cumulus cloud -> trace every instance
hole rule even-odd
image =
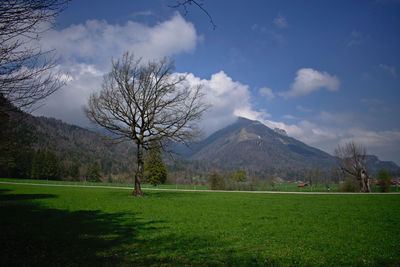
[[[275,95],[272,90],[273,89],[271,89],[267,87],[264,87],[259,89],[259,93],[267,98],[267,100],[270,100],[274,98],[275,96]]]
[[[224,72],[221,71],[214,74],[208,79],[202,79],[191,73],[177,73],[174,75],[186,75],[186,83],[194,87],[200,84],[202,85],[205,96],[204,102],[211,106],[199,124],[206,136],[220,129],[233,123],[240,116],[252,119],[268,119],[270,116],[266,110],[257,111],[253,109],[250,100],[251,96],[248,85],[235,81]],[[93,65],[83,64],[74,64],[65,68],[69,70],[69,75],[65,78],[69,81],[66,86],[48,98],[45,105],[34,113],[37,115],[42,115],[55,117],[64,121],[86,127],[89,125],[82,109],[92,92],[100,89],[104,73]]]
[[[54,117],[70,123],[87,126],[88,122],[82,110],[82,106],[85,105],[90,93],[100,89],[104,74],[110,71],[112,57],[120,58],[125,51],[133,51],[136,57],[141,57],[145,60],[155,59],[180,53],[193,51],[200,39],[192,23],[188,22],[177,13],[170,19],[153,26],[149,26],[128,20],[124,25],[110,24],[105,21],[89,20],[82,24],[72,25],[64,29],[47,31],[41,41],[42,47],[46,49],[55,49],[61,60],[55,71],[64,72],[63,79],[67,84],[60,90],[46,99],[45,104],[33,114]]]
[[[337,91],[339,87],[340,83],[339,79],[335,76],[330,75],[326,72],[322,72],[315,70],[311,68],[303,68],[298,70],[296,75],[295,80],[291,87],[293,88],[286,92],[281,93],[280,95],[286,98],[293,97],[303,96],[309,94],[322,88],[324,88],[330,91]]]
[[[60,30],[53,30],[48,33],[43,40],[45,45],[59,52],[62,64],[58,67],[69,74],[66,78],[67,84],[64,88],[47,99],[45,106],[35,112],[36,115],[43,115],[55,117],[70,123],[87,126],[87,120],[82,110],[91,92],[101,89],[102,76],[110,70],[110,60],[112,56],[119,58],[124,51],[129,50],[133,51],[137,57],[141,57],[145,60],[192,51],[201,38],[197,34],[193,25],[182,18],[179,14],[175,14],[171,19],[160,23],[152,27],[138,23],[130,21],[123,25],[110,24],[105,21],[91,20],[83,24],[76,25]],[[266,118],[270,116],[266,110],[257,111],[253,110],[250,101],[250,93],[247,85],[234,81],[224,71],[213,74],[209,79],[201,79],[193,74],[187,74],[187,82],[193,85],[203,84],[203,89],[206,95],[205,102],[213,106],[205,116],[201,124],[207,135],[234,122],[237,116],[245,116],[251,118]]]
[[[42,46],[48,49],[55,49],[62,60],[69,60],[89,63],[100,65],[109,65],[111,57],[120,57],[126,51],[131,51],[145,60],[154,59],[172,55],[184,52],[192,52],[196,47],[197,42],[202,38],[197,35],[194,25],[183,18],[178,12],[172,18],[151,27],[143,24],[132,21],[128,21],[124,25],[110,24],[106,21],[94,20],[89,20],[82,24],[72,25],[64,29],[47,31],[43,39]]]
[[[82,63],[69,65],[58,66],[57,69],[66,73],[65,76],[66,85],[56,92],[47,98],[45,104],[35,111],[34,114],[57,118],[69,123],[86,127],[90,124],[83,112],[83,107],[87,102],[92,92],[100,89],[104,73],[93,65]]]
[[[205,102],[211,105],[210,110],[205,114],[201,123],[201,126],[207,136],[215,131],[231,124],[235,121],[238,116],[245,117],[251,119],[266,118],[271,117],[266,110],[257,111],[253,110],[250,100],[250,92],[247,85],[234,81],[225,72],[221,71],[214,74],[208,79],[201,79],[192,74],[187,74],[187,80],[192,86],[200,84],[203,86],[203,91],[205,94]]]
[[[289,124],[277,121],[259,118],[257,119],[272,129],[277,128],[285,130],[291,138],[293,137],[307,144],[318,148],[328,153],[332,154],[337,145],[352,141],[364,146],[369,154],[377,155],[382,160],[387,160],[394,161],[398,164],[400,164],[400,157],[398,149],[400,146],[400,131],[370,131],[362,128],[328,127],[305,120],[293,124]]]

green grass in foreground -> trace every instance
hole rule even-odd
[[[128,266],[180,266],[185,265],[218,266],[222,265],[235,266],[267,265],[280,266],[341,266],[345,265],[360,266],[400,266],[400,195],[313,195],[188,192],[146,191],[143,198],[130,197],[130,192],[125,190],[100,188],[82,188],[0,184],[0,254],[0,266],[68,266],[72,265],[87,266],[123,265]]]

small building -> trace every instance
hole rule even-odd
[[[305,187],[309,185],[306,183],[301,183],[296,186],[298,187]]]

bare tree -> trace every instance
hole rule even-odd
[[[213,20],[212,16],[210,14],[203,6],[204,4],[201,2],[194,0],[176,0],[176,3],[173,5],[169,5],[169,7],[174,8],[183,8],[185,17],[188,13],[188,6],[194,5],[195,6],[201,10],[209,19],[210,24],[212,25],[214,30],[215,30],[217,26],[216,25]]]
[[[369,175],[367,171],[367,164],[366,151],[364,147],[357,145],[353,142],[348,142],[343,147],[339,145],[335,150],[334,154],[338,159],[339,164],[339,168],[345,173],[350,175],[356,178],[360,183],[361,192],[370,192],[370,179]]]
[[[321,183],[321,181],[324,176],[324,174],[320,167],[317,166],[312,168],[307,171],[307,179],[309,183],[311,192],[313,189],[313,185],[316,186],[317,186],[320,181]]]
[[[143,151],[148,148],[151,141],[160,144],[165,143],[166,140],[184,143],[194,139],[200,133],[196,124],[207,107],[202,101],[201,86],[191,87],[184,76],[171,73],[174,68],[173,60],[165,58],[159,61],[142,64],[140,59],[136,60],[132,54],[125,53],[121,60],[112,60],[112,71],[104,77],[101,91],[91,95],[85,110],[87,116],[93,123],[106,129],[110,133],[110,137],[116,142],[129,140],[135,142],[137,146],[137,169],[135,177],[135,185],[134,196],[142,196],[140,185],[143,175],[143,166],[144,162]]]
[[[52,25],[56,16],[66,7],[68,0],[2,0],[0,3],[0,95],[12,103],[17,107],[29,107],[48,96],[58,89],[63,85],[59,75],[50,73],[50,70],[55,66],[55,62],[51,55],[50,51],[42,51],[38,45],[35,45],[40,38],[41,34]]]

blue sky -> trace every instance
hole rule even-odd
[[[81,109],[90,93],[100,89],[102,76],[109,71],[111,57],[119,58],[125,50],[131,51],[147,60],[167,56],[174,57],[176,65],[176,72],[188,74],[188,81],[194,84],[202,83],[207,101],[213,104],[213,108],[205,115],[201,124],[207,134],[234,122],[236,115],[259,120],[271,128],[278,127],[286,130],[289,135],[331,153],[337,145],[352,140],[365,146],[369,153],[378,155],[382,160],[392,160],[400,165],[400,50],[400,0],[330,1],[295,1],[291,0],[267,1],[231,1],[203,0],[204,5],[218,27],[214,30],[207,16],[198,8],[190,6],[186,15],[183,10],[168,8],[176,1],[170,0],[134,1],[130,0],[106,1],[72,0],[65,11],[57,19],[55,28],[45,33],[40,44],[46,49],[54,49],[60,61],[57,69],[65,74],[66,86],[48,99],[34,114],[49,116],[83,126],[89,125]]]

